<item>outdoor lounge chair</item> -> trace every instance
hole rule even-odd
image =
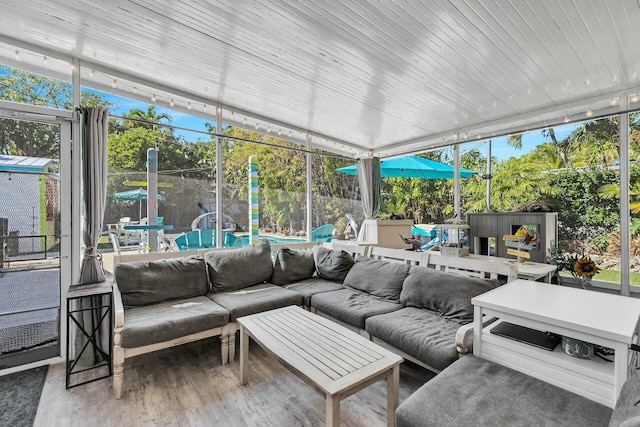
[[[129,252],[136,251],[137,253],[141,253],[142,249],[141,245],[125,246],[120,246],[120,238],[118,233],[111,231],[109,234],[113,249],[115,255],[119,255],[123,252]]]
[[[184,233],[179,236],[175,238],[175,242],[179,250],[184,250],[201,249],[206,247],[202,245],[200,230],[195,230]]]
[[[323,224],[317,228],[312,231],[312,242],[331,242],[333,237],[334,225],[332,224]]]
[[[178,250],[186,250],[209,249],[216,247],[216,230],[193,230],[182,234],[174,239],[175,245]],[[228,232],[223,232],[223,247],[234,247],[239,246],[241,240],[233,234]]]
[[[224,247],[239,247],[241,243],[241,241],[235,234],[228,232],[223,232],[224,239],[223,244]]]

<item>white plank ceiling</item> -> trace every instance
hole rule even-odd
[[[352,156],[393,156],[458,142],[469,141],[586,118],[587,109],[596,116],[617,112],[630,98],[629,109],[640,108],[636,92],[640,91],[640,47],[635,32],[640,26],[640,8],[637,0],[554,0],[536,1],[514,0],[312,0],[308,1],[174,0],[38,0],[20,1],[0,0],[0,62],[56,76],[70,75],[68,63],[73,57],[81,60],[83,84],[148,101],[153,93],[157,104],[167,106],[172,99],[176,109],[185,110],[191,101],[194,113],[215,120],[215,103],[222,103],[226,122],[253,128],[257,122],[261,131],[281,129],[285,137],[292,129],[292,140],[303,141],[308,130],[314,135],[313,146]]]

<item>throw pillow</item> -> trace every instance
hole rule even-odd
[[[312,252],[307,250],[293,250],[285,247],[280,249],[277,253],[275,257],[273,272],[271,283],[278,285],[283,285],[306,279],[311,278],[315,272],[315,265]]]
[[[208,266],[209,279],[212,292],[222,292],[231,291],[266,282],[270,280],[272,276],[273,266],[269,241],[263,238],[259,243],[238,249],[215,251],[210,251],[205,254],[205,260]]]
[[[374,296],[398,303],[404,279],[409,275],[410,266],[405,264],[374,259],[366,257],[358,257],[350,270],[344,280],[344,285],[351,288],[362,291]]]
[[[334,250],[326,248],[322,246],[313,246],[313,255],[317,273],[319,277],[328,280],[343,283],[344,279],[354,263],[353,257],[347,252],[340,250]]]
[[[143,306],[168,300],[188,298],[207,294],[209,288],[205,263],[203,259],[186,258],[179,258],[154,261],[123,263],[117,265],[115,269],[115,278],[122,297],[123,305],[127,307]]]
[[[404,281],[399,301],[406,306],[428,309],[450,320],[463,324],[473,321],[474,309],[471,303],[472,298],[499,286],[499,282],[495,279],[488,279],[471,277],[460,274],[444,272],[421,266],[412,266],[409,274]]]

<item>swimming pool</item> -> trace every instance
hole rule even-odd
[[[295,243],[304,243],[308,240],[301,238],[295,238],[281,237],[270,235],[258,235],[258,239],[267,239],[271,245],[279,245]],[[240,246],[248,246],[250,241],[250,235],[243,235],[239,236],[240,240]]]

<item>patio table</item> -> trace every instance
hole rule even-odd
[[[238,318],[241,333],[240,352],[240,383],[244,385],[247,381],[248,347],[250,337],[284,366],[326,397],[326,426],[336,426],[340,424],[340,401],[362,389],[382,379],[387,380],[387,426],[395,426],[395,412],[399,402],[399,365],[403,362],[403,358],[387,350],[339,324],[309,312],[297,306],[289,306],[282,308]]]
[[[171,230],[173,229],[173,225],[127,225],[122,228],[125,230],[139,230],[143,231],[154,230]]]

